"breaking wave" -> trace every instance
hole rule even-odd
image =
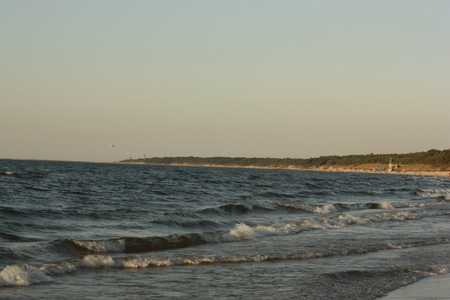
[[[194,233],[176,234],[165,236],[156,236],[143,238],[139,237],[125,237],[116,239],[98,240],[84,240],[70,239],[54,242],[58,252],[77,252],[82,254],[91,253],[141,253],[190,247],[210,243],[216,243],[231,242],[239,240],[248,240],[276,235],[284,236],[285,235],[298,234],[305,231],[316,230],[339,229],[355,225],[365,225],[380,222],[416,220],[424,217],[446,215],[450,214],[450,211],[441,209],[413,210],[392,210],[392,205],[389,203],[382,203],[379,207],[383,206],[386,211],[373,214],[364,214],[360,215],[348,214],[337,214],[320,217],[304,219],[287,223],[266,225],[250,225],[243,223],[236,224],[233,229],[227,230],[221,230],[199,233]],[[324,206],[319,213],[324,214],[330,211],[334,211],[334,207]]]
[[[208,208],[198,211],[198,213],[203,214],[228,215],[234,215],[254,213],[291,212],[323,214],[354,210],[381,209],[392,209],[394,208],[392,204],[386,201],[379,203],[339,203],[322,205],[304,204],[297,205],[286,203],[288,204],[258,205],[230,204],[214,208]]]
[[[25,266],[14,265],[5,267],[0,273],[0,286],[26,286],[53,281],[53,277],[68,274],[81,269],[106,269],[110,268],[127,269],[157,268],[179,266],[187,266],[222,263],[238,263],[261,262],[289,260],[297,260],[314,259],[335,256],[344,256],[352,254],[360,254],[393,249],[394,250],[450,243],[450,239],[437,239],[426,241],[405,242],[395,244],[389,243],[373,245],[369,245],[365,248],[354,248],[350,247],[343,249],[337,249],[325,251],[303,252],[280,255],[268,255],[264,254],[220,256],[221,255],[203,256],[198,256],[194,254],[186,254],[178,256],[148,256],[116,257],[99,254],[90,254],[78,259],[52,264],[45,264],[38,267],[25,265]],[[435,266],[426,273],[422,273],[429,276],[448,273],[450,269],[450,265],[444,265],[440,266]],[[243,231],[249,231],[249,228],[242,226],[238,226],[236,230],[240,232],[240,239]],[[339,273],[332,276],[341,276]],[[422,271],[410,271],[420,273]]]
[[[448,189],[418,189],[418,191],[416,191],[416,195],[426,198],[436,198],[442,200],[450,200],[450,190]]]

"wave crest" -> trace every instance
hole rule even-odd
[[[47,272],[45,269],[28,266],[19,266],[15,265],[13,266],[8,266],[0,272],[0,286],[27,286],[38,283],[51,281],[51,277],[47,276]]]

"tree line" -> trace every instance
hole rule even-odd
[[[390,159],[396,164],[409,165],[426,165],[432,168],[444,170],[450,169],[450,149],[444,150],[431,149],[429,151],[404,154],[381,154],[353,155],[339,156],[335,155],[331,156],[322,156],[314,158],[303,159],[299,158],[259,158],[255,157],[251,158],[243,157],[195,157],[191,156],[183,157],[161,157],[143,158],[121,161],[124,162],[145,163],[163,165],[178,165],[227,166],[250,167],[289,168],[300,168],[307,169],[322,168],[345,167],[352,167],[362,165],[381,165],[379,167],[388,166]]]

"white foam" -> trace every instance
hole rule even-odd
[[[279,235],[286,235],[291,234],[294,232],[298,232],[299,230],[298,226],[290,223],[282,225],[276,225],[278,224],[267,226],[260,225],[252,227],[242,223],[236,225],[234,229],[229,231],[228,235],[222,238],[222,241],[247,240],[268,236]]]
[[[210,258],[201,258],[189,259],[183,258],[185,259],[181,259],[181,264],[186,265],[194,265],[205,264],[214,263],[215,261],[214,259]]]
[[[240,256],[235,256],[231,257],[226,257],[225,259],[225,257],[221,259],[221,262],[227,262],[236,263],[245,262],[249,261],[244,257]]]
[[[97,255],[89,255],[84,257],[81,263],[81,266],[85,267],[96,268],[112,267],[116,264],[114,264],[114,260],[109,256]]]
[[[446,274],[448,274],[450,269],[450,265],[446,265],[448,266],[434,266],[433,269],[434,272],[439,275]]]
[[[316,207],[313,212],[316,213],[321,214],[325,214],[332,213],[337,211],[336,207],[332,204],[328,204],[321,207]]]
[[[147,258],[138,257],[130,259],[129,259],[122,262],[122,267],[127,268],[138,268],[159,267],[168,267],[172,265],[174,265],[173,264],[170,259],[162,260],[156,260],[151,258]]]
[[[46,282],[51,281],[51,278],[47,275],[45,270],[29,266],[19,266],[16,265],[12,266],[8,266],[0,272],[0,286],[28,286],[28,285],[42,282]]]
[[[63,274],[72,272],[76,270],[76,266],[74,264],[66,262],[61,263],[63,264],[48,264],[44,265],[43,269],[44,269],[49,273],[53,275],[54,274]]]
[[[100,253],[109,252],[120,252],[124,251],[126,243],[124,239],[118,239],[116,240],[94,241],[85,241],[73,240],[74,243],[79,246],[94,252]]]
[[[384,209],[394,209],[394,208],[391,203],[387,202],[382,202],[381,204],[381,208]]]
[[[411,211],[401,211],[394,214],[383,214],[382,217],[387,220],[395,220],[400,221],[416,219],[419,217],[417,212]]]
[[[406,211],[398,211],[388,202],[383,202],[380,207],[386,210],[391,210],[391,211],[374,214],[357,215],[349,214],[342,214],[337,216],[333,216],[317,218],[313,218],[291,223],[283,224],[275,224],[267,226],[260,225],[252,227],[242,223],[237,225],[225,235],[218,239],[218,242],[230,242],[238,240],[247,240],[276,235],[285,235],[296,234],[303,231],[315,230],[340,229],[348,226],[357,225],[366,225],[375,222],[398,221],[412,220],[433,214],[439,214],[439,211],[431,212],[419,212],[410,210]]]
[[[5,269],[0,272],[0,278],[2,285],[22,286],[26,286],[30,284],[30,280],[28,272],[22,269],[21,267],[17,266],[7,266]]]
[[[254,239],[255,237],[255,232],[252,228],[245,224],[241,223],[242,224],[237,224],[233,230],[230,230],[229,235],[236,238],[237,239],[245,240]]]
[[[442,197],[446,200],[450,200],[450,189],[422,189],[416,194],[422,197],[429,198],[435,198]]]
[[[346,224],[354,222],[353,216],[349,215],[344,216],[339,216],[337,220],[335,219],[328,219],[328,218],[320,220],[320,226],[323,227],[319,229],[321,229],[325,228],[328,229],[340,229],[344,227],[345,227]],[[341,220],[344,220],[344,222],[341,222]],[[347,220],[350,219],[350,221]]]
[[[395,249],[399,250],[404,249],[400,246],[398,246],[391,244],[393,243],[387,243],[386,246],[392,249]]]

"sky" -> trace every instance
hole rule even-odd
[[[278,0],[120,1],[114,0],[40,1],[0,0],[0,158],[109,162],[132,158],[171,156],[201,156],[306,158],[330,155],[405,153],[450,148],[450,0],[385,0],[375,1],[353,0]]]

